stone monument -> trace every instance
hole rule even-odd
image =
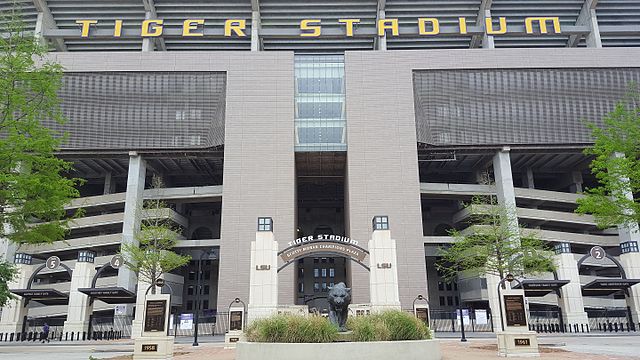
[[[144,314],[143,312],[143,326],[141,336],[136,338],[134,342],[134,360],[151,359],[157,360],[162,359],[173,359],[173,353],[174,337],[167,335],[169,323],[170,295],[167,294],[146,295]]]

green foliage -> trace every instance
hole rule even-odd
[[[381,313],[364,316],[352,317],[348,318],[347,328],[352,331],[352,340],[358,342],[383,341],[423,340],[431,338],[431,332],[425,323],[411,314],[400,311],[386,311]]]
[[[339,329],[326,318],[319,316],[301,316],[281,314],[253,321],[246,332],[248,342],[283,343],[323,343],[334,342],[338,339]],[[347,329],[352,331],[351,340],[358,342],[385,341],[422,340],[431,338],[431,333],[426,324],[409,313],[398,311],[387,311],[376,314],[348,318]]]
[[[338,336],[338,328],[334,325],[330,323],[328,319],[320,316],[310,316],[308,317],[282,314],[278,314],[271,317],[257,320],[251,323],[246,332],[248,342],[285,343],[321,343],[334,342]]]
[[[622,224],[631,224],[640,222],[640,206],[639,199],[627,195],[640,193],[640,87],[636,84],[632,84],[629,94],[625,99],[617,104],[614,110],[603,118],[604,126],[600,127],[590,124],[595,141],[593,146],[585,150],[586,155],[595,156],[590,165],[592,172],[600,182],[598,186],[587,190],[584,198],[578,200],[577,213],[593,214],[599,227],[606,228]]]
[[[0,227],[0,236],[18,244],[50,243],[64,238],[69,220],[64,207],[71,199],[80,196],[76,187],[81,181],[63,176],[72,170],[71,164],[55,156],[55,152],[64,139],[64,135],[46,126],[47,121],[50,125],[64,123],[57,93],[62,83],[62,66],[42,58],[47,52],[46,46],[40,43],[27,31],[20,17],[19,9],[15,8],[0,15],[0,44],[0,223],[9,224],[8,228]]]
[[[14,298],[8,287],[8,283],[14,279],[17,275],[17,268],[11,263],[4,261],[0,261],[0,308],[6,305],[8,301]]]
[[[545,242],[539,239],[534,232],[518,227],[514,227],[510,225],[509,213],[505,207],[498,204],[494,196],[486,198],[476,197],[465,207],[471,214],[471,226],[461,231],[453,230],[449,233],[455,239],[454,243],[447,247],[442,247],[439,251],[441,259],[436,265],[448,280],[455,280],[460,270],[472,276],[480,276],[486,274],[492,274],[504,278],[508,273],[517,274],[534,274],[554,270],[553,253]]]
[[[124,242],[121,246],[121,253],[125,260],[125,266],[137,274],[141,280],[152,284],[164,274],[188,264],[191,259],[189,255],[180,255],[170,250],[176,246],[180,228],[165,216],[167,212],[167,204],[160,200],[147,200],[144,205],[143,213],[149,214],[141,224],[140,230],[136,235],[137,244]],[[163,187],[161,179],[154,176],[152,186],[157,189]],[[155,287],[151,289],[155,292]]]

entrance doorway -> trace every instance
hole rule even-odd
[[[344,196],[346,153],[342,152],[297,152],[296,157],[297,189],[297,238],[312,236],[315,238],[319,235],[331,235],[348,236],[345,230],[345,200]],[[316,310],[320,312],[328,312],[329,307],[327,296],[330,287],[341,282],[350,287],[349,269],[351,265],[349,259],[331,254],[319,254],[298,259],[296,263],[295,290],[296,305],[308,305],[310,310]]]

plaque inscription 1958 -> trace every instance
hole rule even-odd
[[[147,303],[145,316],[144,329],[145,332],[161,332],[165,330],[166,300],[148,300]]]

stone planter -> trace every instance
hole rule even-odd
[[[357,342],[317,343],[310,344],[306,343],[257,343],[241,342],[237,344],[236,353],[236,360],[253,360],[257,359],[264,360],[315,360],[338,359],[361,360],[391,360],[395,359],[410,360],[442,360],[439,342],[432,340],[421,340],[419,341]]]

